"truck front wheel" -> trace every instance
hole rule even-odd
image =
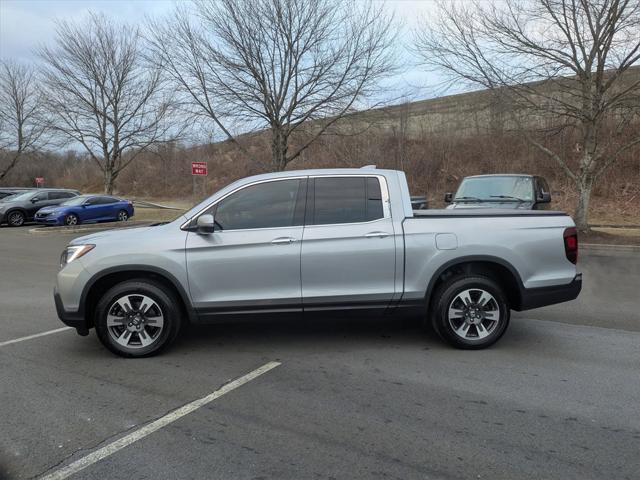
[[[500,339],[508,327],[510,316],[510,310],[503,290],[497,282],[490,278],[478,275],[464,275],[451,278],[440,286],[436,291],[434,295],[431,312],[432,325],[437,333],[446,341],[457,348],[466,349],[480,349],[488,347]]]
[[[156,354],[173,342],[180,330],[181,312],[174,294],[161,284],[145,279],[127,281],[116,285],[106,292],[98,303],[96,310],[95,325],[98,337],[105,347],[118,355],[128,357],[143,357]]]

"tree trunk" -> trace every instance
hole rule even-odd
[[[589,230],[588,218],[589,212],[589,202],[594,180],[590,175],[579,179],[577,184],[578,194],[578,199],[575,212],[575,221],[578,229],[585,232]]]
[[[22,152],[19,151],[19,152],[14,155],[13,159],[12,159],[4,170],[0,171],[0,180],[2,180],[16,165],[20,159]]]
[[[104,171],[104,179],[103,177],[104,185],[104,193],[109,195],[113,194],[113,185],[115,180],[115,176],[112,170],[108,168]]]
[[[281,171],[285,170],[287,163],[288,140],[281,125],[271,126],[272,140],[272,164],[275,171]]]

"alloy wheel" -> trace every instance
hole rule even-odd
[[[24,222],[24,216],[22,213],[18,212],[14,212],[9,215],[9,219],[8,220],[10,225],[13,226],[21,226]]]
[[[118,214],[118,221],[127,221],[128,219],[128,214],[124,211],[120,211]]]
[[[491,334],[499,324],[501,320],[500,307],[494,296],[485,290],[477,288],[471,288],[458,293],[450,304],[448,311],[448,321],[451,328],[456,335],[467,341],[482,340]]]
[[[138,294],[128,294],[120,297],[111,304],[107,316],[107,327],[109,334],[114,341],[125,348],[137,349],[150,346],[158,340],[164,328],[164,316],[162,310],[157,302],[147,296]]]

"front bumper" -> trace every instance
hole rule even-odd
[[[54,290],[54,300],[57,314],[61,321],[66,325],[76,329],[79,334],[84,336],[89,334],[88,333],[87,323],[82,312],[70,312],[65,310],[59,293],[55,287]]]
[[[63,219],[63,217],[44,216],[40,216],[36,215],[34,219],[37,224],[46,225],[62,225],[64,224]]]
[[[582,286],[582,273],[578,273],[570,283],[563,285],[557,285],[539,288],[523,289],[521,292],[521,302],[519,311],[532,309],[573,300],[578,297]]]

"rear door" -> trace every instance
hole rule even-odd
[[[367,175],[351,176],[320,176],[310,177],[304,235],[302,245],[302,263],[301,268],[303,304],[305,311],[339,308],[386,308],[395,293],[396,239],[391,216],[387,184],[384,176]]]
[[[301,311],[300,256],[306,196],[306,177],[261,181],[241,187],[220,200],[203,213],[212,213],[215,219],[215,229],[212,234],[202,235],[192,231],[188,233],[186,244],[186,256],[190,293],[199,315],[209,318],[228,313],[244,314],[265,311]]]
[[[100,198],[100,209],[98,213],[100,220],[115,220],[117,217],[117,212],[121,209],[120,200],[116,198],[112,197],[105,196]]]

